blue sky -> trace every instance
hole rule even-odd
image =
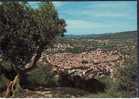
[[[128,31],[137,30],[137,10],[136,1],[93,1],[83,2],[85,1],[73,2],[72,2],[57,1],[53,2],[55,6],[58,11],[60,18],[64,18],[66,21],[67,25],[66,30],[67,28],[67,33],[65,34],[73,34],[77,35],[84,34],[93,34],[110,33],[117,32]],[[36,2],[30,2],[31,6],[35,8],[39,7],[38,6],[38,3]]]

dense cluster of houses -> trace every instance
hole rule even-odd
[[[88,52],[84,52],[76,54],[70,53],[58,53],[46,55],[44,54],[41,59],[40,61],[41,61],[45,63],[49,63],[56,68],[56,71],[65,71],[65,70],[74,75],[79,75],[83,77],[89,78],[94,77],[101,77],[105,75],[110,75],[112,77],[114,69],[115,66],[119,64],[119,65],[123,63],[124,61],[122,55],[116,50],[111,51],[107,51],[100,49],[96,49],[96,50]]]

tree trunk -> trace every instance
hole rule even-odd
[[[12,93],[11,92],[12,81],[10,81],[7,86],[6,93],[5,91],[4,97],[6,97],[6,98],[11,96]]]
[[[20,85],[20,74],[17,74],[12,82],[11,80],[8,85],[6,90],[5,97],[11,97],[12,95],[12,97],[16,96],[17,93],[21,93],[20,92],[22,89]]]
[[[25,70],[22,71],[27,72],[31,70],[36,67],[36,64],[39,59],[40,59],[42,51],[43,51],[42,48],[39,47],[37,51],[33,56],[30,62],[25,65]]]
[[[21,76],[20,73],[21,75],[23,71],[24,73],[29,71],[36,67],[36,64],[39,59],[41,56],[41,54],[43,50],[40,48],[38,48],[37,52],[34,54],[30,62],[25,65],[25,68],[16,75],[13,81],[10,81],[10,82],[7,87],[6,94],[5,92],[5,97],[11,97],[9,96],[15,97],[17,93],[19,94],[22,89],[21,85],[20,87],[20,82],[21,78],[19,77]]]

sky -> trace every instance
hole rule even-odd
[[[58,12],[59,16],[59,17],[65,19],[67,25],[66,30],[67,28],[67,32],[66,34],[78,35],[91,34],[95,34],[110,33],[128,31],[132,31],[137,30],[137,5],[136,1],[86,1],[88,2],[82,1],[59,1],[58,1],[53,2]],[[32,2],[34,1],[28,3],[34,8],[38,8],[38,2]]]

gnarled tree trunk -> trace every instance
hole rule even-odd
[[[36,64],[39,59],[40,59],[42,51],[44,51],[42,49],[38,48],[37,52],[33,55],[30,62],[25,65],[23,70],[19,71],[19,74],[18,72],[13,81],[10,81],[8,85],[6,90],[5,97],[8,97],[13,96],[14,97],[16,93],[15,91],[19,90],[17,89],[17,85],[19,89],[23,88],[20,86],[21,74],[27,72],[28,72],[37,66],[36,65]]]
[[[8,85],[6,90],[5,97],[15,96],[13,95],[15,95],[15,91],[17,87],[17,84],[19,89],[20,85],[20,74],[17,74],[12,82],[11,80]]]

